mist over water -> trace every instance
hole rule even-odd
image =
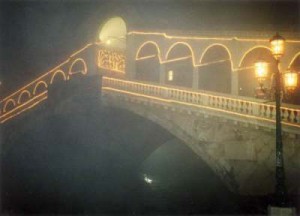
[[[43,124],[33,124],[33,119],[29,123],[33,125],[25,130],[21,130],[15,138],[6,138],[6,142],[2,148],[2,211],[6,213],[37,214],[45,213],[56,214],[114,214],[157,214],[161,213],[176,214],[201,214],[232,214],[242,211],[239,202],[239,197],[229,192],[213,171],[190,149],[181,141],[153,123],[123,110],[108,108],[89,115],[75,115],[71,117],[67,115],[51,115],[45,119],[35,119],[36,123],[42,120]],[[16,128],[12,123],[7,127]]]

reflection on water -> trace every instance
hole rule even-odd
[[[185,144],[178,140],[171,140],[160,147],[145,160],[140,168],[141,176],[144,176],[144,193],[142,197],[144,205],[144,209],[141,211],[149,212],[147,211],[168,213],[172,212],[177,213],[233,213],[237,211],[235,204],[235,197],[228,191],[216,176],[202,160],[188,148]],[[151,185],[149,181],[151,178]]]

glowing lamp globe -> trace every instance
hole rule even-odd
[[[277,34],[270,39],[271,49],[273,55],[276,59],[280,59],[284,54],[285,50],[285,39],[277,33],[275,33]]]
[[[255,75],[256,77],[260,82],[265,80],[268,76],[268,72],[269,64],[267,62],[261,61],[259,61],[255,63]]]
[[[287,90],[293,90],[297,87],[298,81],[298,74],[295,72],[290,70],[288,71],[284,74],[284,85]]]

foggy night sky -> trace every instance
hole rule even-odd
[[[0,1],[0,79],[3,84],[0,89],[0,98],[17,88],[22,86],[36,77],[54,67],[66,59],[75,50],[96,39],[99,28],[104,20],[112,16],[122,16],[131,29],[171,29],[199,31],[204,30],[267,31],[287,31],[300,32],[300,4],[298,0],[288,1],[256,1],[252,2],[244,0],[227,1],[175,0],[130,0],[60,1]]]

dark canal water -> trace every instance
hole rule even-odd
[[[67,115],[51,116],[43,120],[24,120],[30,127],[6,138],[2,146],[2,169],[1,188],[2,213],[39,214],[173,214],[217,214],[266,213],[266,199],[241,197],[231,193],[219,179],[203,161],[182,142],[153,123],[134,115],[121,110],[105,109],[97,113],[71,116]],[[8,126],[12,130],[17,128],[15,122]]]

